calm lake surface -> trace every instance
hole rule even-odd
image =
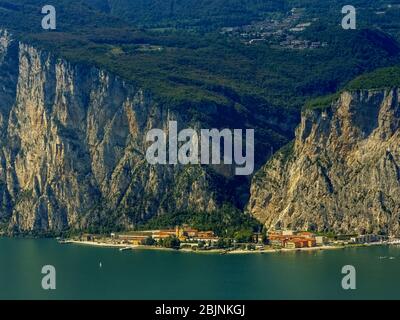
[[[74,245],[61,245],[50,239],[12,239],[0,238],[0,299],[400,299],[400,247],[381,246],[312,252],[302,252],[236,255],[201,254],[137,250],[121,252],[117,249],[99,248]],[[341,288],[341,270],[344,265],[353,265],[357,271],[357,289],[346,291]],[[53,265],[57,272],[57,289],[53,291],[44,291],[41,286],[42,275],[41,270],[44,265]]]

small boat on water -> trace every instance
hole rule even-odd
[[[123,247],[125,248],[120,248],[119,251],[124,251],[133,249],[130,247]]]
[[[64,244],[72,243],[72,240],[61,239],[57,241],[59,242],[57,243]]]

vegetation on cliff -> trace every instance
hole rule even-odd
[[[358,77],[354,80],[350,82],[346,89],[351,90],[371,90],[388,89],[398,87],[400,87],[400,66],[391,67],[379,69],[370,73],[365,74]]]
[[[140,225],[139,228],[143,230],[152,229],[173,228],[180,225],[187,224],[199,230],[204,231],[212,230],[217,236],[234,238],[237,237],[245,237],[253,232],[260,231],[262,227],[260,223],[254,218],[247,214],[243,214],[240,210],[228,204],[226,204],[219,209],[212,212],[206,212],[186,211],[173,213],[152,218],[151,220],[144,224]]]

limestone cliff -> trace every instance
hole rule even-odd
[[[210,187],[211,180],[203,167],[150,166],[144,158],[146,148],[145,135],[150,128],[168,128],[168,120],[178,120],[181,124],[180,117],[157,103],[148,92],[104,71],[90,66],[74,65],[31,46],[14,40],[4,29],[0,35],[0,223],[11,231],[36,231],[43,232],[101,225],[128,228],[148,217],[172,211],[189,209],[209,211],[215,209],[218,205],[215,189]]]
[[[399,214],[400,210],[400,88],[382,90],[363,90],[343,92],[331,105],[303,111],[301,123],[296,130],[295,141],[281,150],[256,174],[252,182],[251,193],[248,210],[269,228],[279,228],[306,229],[347,233],[381,232],[389,234],[400,234]]]

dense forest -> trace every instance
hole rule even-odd
[[[139,26],[164,27],[169,27],[184,28],[195,27],[205,30],[212,30],[217,27],[242,25],[250,23],[255,20],[261,19],[266,17],[271,13],[283,12],[287,10],[289,4],[285,1],[267,0],[216,0],[212,1],[206,0],[154,0],[150,1],[146,0],[90,0],[87,2],[90,6],[119,17],[129,22]]]
[[[236,106],[236,110],[255,112],[261,107],[299,109],[308,98],[333,93],[358,75],[378,68],[396,64],[398,60],[399,46],[389,35],[375,28],[376,16],[364,13],[384,7],[387,1],[382,0],[374,2],[374,8],[361,10],[366,17],[359,18],[360,26],[356,31],[340,29],[341,16],[340,9],[344,1],[337,0],[322,2],[313,0],[297,1],[220,0],[210,1],[150,0],[122,0],[56,1],[58,16],[56,32],[41,31],[40,0],[21,0],[17,2],[0,1],[0,18],[4,26],[13,29],[23,38],[76,62],[93,64],[105,68],[152,90],[167,103],[176,106],[189,104],[189,118],[201,116],[192,110],[205,103],[221,106]],[[294,6],[306,7],[305,20],[317,16],[321,19],[304,32],[304,37],[313,40],[327,41],[329,46],[323,49],[299,51],[277,49],[265,45],[247,46],[235,39],[225,37],[218,32],[197,32],[191,29],[155,29],[151,21],[159,20],[164,14],[168,21],[176,20],[183,21],[197,21],[212,16],[229,17],[231,12],[243,17],[249,15],[249,22],[235,22],[234,26],[249,23],[273,12],[284,14]],[[369,1],[357,0],[354,5],[369,8]],[[122,13],[134,15],[136,21],[126,17]],[[22,19],[15,19],[16,12]],[[398,14],[400,10],[393,10],[394,14]],[[397,20],[388,18],[394,24]],[[172,14],[166,8],[172,8]],[[148,24],[148,28],[140,27]]]

